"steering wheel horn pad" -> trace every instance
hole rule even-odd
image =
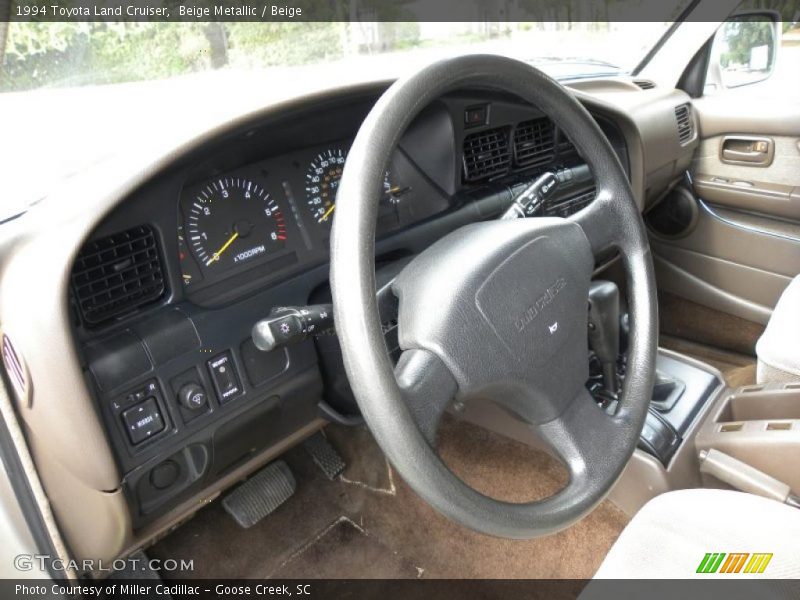
[[[563,529],[589,513],[610,491],[635,449],[648,409],[655,370],[657,309],[652,261],[641,213],[616,154],[592,117],[568,90],[530,65],[495,55],[468,55],[437,62],[394,84],[380,98],[363,123],[351,148],[337,194],[337,214],[331,236],[331,282],[337,331],[348,378],[367,425],[394,468],[419,496],[442,514],[477,531],[507,538],[533,538]],[[478,223],[453,232],[420,254],[398,276],[393,288],[399,300],[399,337],[402,354],[395,366],[387,354],[376,297],[375,260],[375,228],[385,169],[404,131],[421,110],[447,93],[467,89],[486,89],[514,95],[540,109],[569,137],[594,174],[596,199],[569,219],[546,218]],[[435,453],[435,433],[440,417],[454,397],[473,401],[482,396],[504,405],[525,421],[563,463],[570,475],[566,487],[547,499],[524,503],[510,503],[487,497],[460,480]],[[586,390],[588,342],[588,288],[596,258],[615,248],[625,274],[630,324],[627,373],[614,415],[600,409]]]
[[[441,239],[414,259],[400,274],[392,287],[399,300],[400,347],[423,349],[435,354],[449,369],[458,385],[459,399],[466,400],[473,396],[499,398],[509,407],[525,406],[525,419],[532,423],[546,423],[563,412],[565,400],[573,398],[588,377],[588,350],[586,340],[588,313],[587,296],[594,262],[588,241],[579,226],[560,219],[545,218],[487,222],[464,227]]]

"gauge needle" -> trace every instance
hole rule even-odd
[[[329,216],[331,215],[334,210],[336,205],[332,204],[330,208],[325,212],[318,222],[322,223],[322,222],[326,221]]]
[[[219,250],[213,254],[211,259],[208,264],[212,262],[217,261],[222,253],[238,238],[239,234],[237,232],[233,234]]]

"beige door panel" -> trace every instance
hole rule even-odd
[[[737,134],[730,133],[707,138],[702,138],[692,162],[692,171],[696,173],[706,173],[735,181],[739,179],[761,181],[793,187],[800,185],[800,138],[791,136],[766,136],[750,134]],[[745,143],[738,149],[746,154],[748,146],[755,146],[760,141],[767,142],[768,150],[763,153],[755,153],[763,156],[766,162],[762,163],[731,162],[725,153],[735,149],[734,140],[741,140]]]
[[[792,279],[789,277],[715,257],[697,253],[673,246],[663,245],[656,250],[659,256],[683,270],[696,276],[711,281],[725,282],[727,292],[766,308],[773,307],[783,291]]]
[[[800,272],[800,226],[761,216],[708,207],[701,203],[695,226],[687,236],[671,240],[651,232],[651,245],[656,258],[657,277],[660,289],[757,323],[766,323],[779,296],[791,279]]]
[[[768,110],[764,105],[764,99],[745,93],[744,87],[741,92],[733,91],[695,99],[692,103],[699,120],[701,129],[701,138],[706,139],[726,134],[748,133],[759,136],[786,137],[800,139],[800,111],[797,100],[792,100],[788,98],[770,97]]]
[[[694,105],[700,126],[702,139],[693,159],[691,169],[695,191],[700,198],[714,204],[748,210],[800,221],[800,107],[796,102],[780,99],[770,102],[769,110],[756,109],[754,99],[746,94],[726,93],[694,101]]]
[[[699,197],[712,203],[765,213],[785,218],[800,220],[800,144],[795,137],[774,137],[726,134],[702,140],[693,159],[691,169],[695,191]],[[763,153],[765,163],[733,164],[723,156],[732,138],[750,139],[749,145],[757,144],[756,139],[770,143],[770,150]]]
[[[800,272],[800,236],[778,234],[775,228],[758,228],[754,225],[769,220],[764,218],[760,221],[752,219],[740,222],[730,219],[732,210],[724,213],[701,209],[694,228],[687,236],[674,240],[668,240],[653,236],[652,243],[656,251],[669,247],[675,247],[749,267],[789,277],[793,277]]]
[[[701,139],[690,166],[694,192],[698,200],[691,210],[696,213],[687,232],[680,236],[664,237],[652,232],[651,238],[660,289],[727,313],[758,323],[766,323],[778,298],[790,280],[800,272],[800,109],[798,103],[779,97],[769,99],[769,106],[745,90],[727,92],[694,100],[693,106],[699,125]]]
[[[696,194],[702,199],[714,204],[742,209],[794,220],[800,221],[800,186],[785,185],[780,183],[772,183],[742,178],[751,175],[745,172],[731,178],[717,174],[711,175],[698,169],[693,176],[693,183]]]

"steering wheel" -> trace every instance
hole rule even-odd
[[[652,260],[641,216],[620,163],[605,136],[585,108],[557,82],[525,63],[493,55],[469,55],[436,63],[390,86],[365,119],[351,148],[337,194],[337,215],[332,234],[331,282],[337,330],[350,384],[369,429],[394,468],[419,496],[444,515],[472,529],[495,536],[523,539],[550,534],[567,527],[590,512],[609,492],[636,447],[651,396],[656,348],[656,299]],[[386,166],[403,132],[421,109],[447,92],[465,88],[494,90],[513,94],[541,109],[570,137],[595,176],[596,200],[569,218],[538,218],[476,223],[452,232],[415,257],[396,278],[392,288],[399,301],[399,342],[403,351],[396,366],[390,361],[382,334],[376,298],[374,247],[377,212]],[[489,398],[524,420],[566,466],[570,480],[561,491],[541,501],[510,503],[490,498],[470,487],[449,470],[435,451],[435,432],[443,412],[454,398],[467,403]],[[630,321],[628,370],[621,395],[613,414],[600,408],[588,392],[588,292],[596,257],[614,247],[626,272]]]

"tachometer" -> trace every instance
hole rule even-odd
[[[185,228],[185,240],[204,270],[219,270],[237,266],[281,248],[287,239],[286,224],[282,213],[277,203],[263,187],[245,178],[232,177],[213,180],[199,190],[186,206],[187,221]]]

